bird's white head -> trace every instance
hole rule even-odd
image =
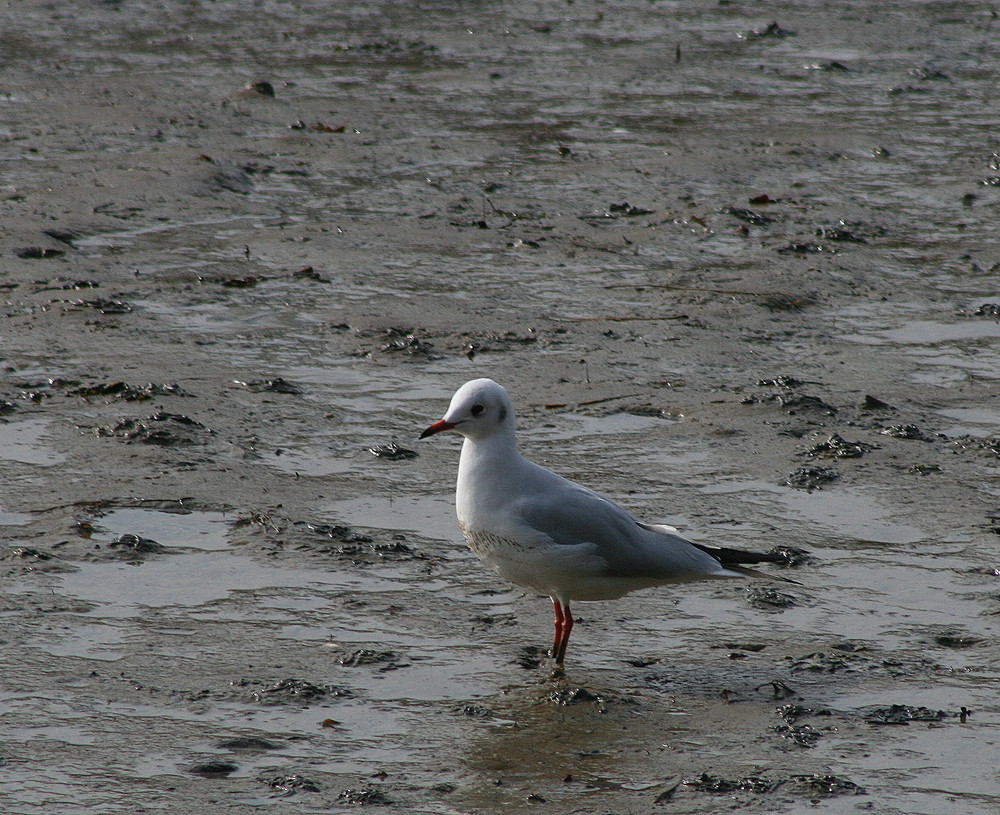
[[[515,420],[512,402],[506,390],[491,379],[483,378],[467,382],[455,393],[443,418],[425,429],[420,435],[421,439],[440,432],[453,429],[470,439],[482,439],[498,433],[513,433]]]

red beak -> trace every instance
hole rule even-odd
[[[423,439],[443,431],[449,430],[455,427],[455,424],[447,422],[442,419],[426,428],[420,435],[418,439]]]

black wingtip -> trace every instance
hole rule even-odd
[[[810,557],[806,551],[788,546],[779,546],[766,553],[754,552],[723,547],[711,547],[693,543],[698,548],[716,558],[724,567],[733,567],[764,563],[773,563],[788,566],[799,565],[808,561]]]

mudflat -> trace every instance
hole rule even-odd
[[[17,3],[4,10],[0,99],[0,615],[0,808],[6,813],[251,813],[273,804],[288,812],[899,812],[997,812],[1000,384],[1000,164],[996,128],[1000,20],[982,3],[666,3],[156,3],[119,1],[82,4]],[[482,375],[501,381],[515,399],[524,454],[701,543],[790,553],[778,579],[703,583],[641,592],[615,602],[580,604],[564,678],[550,675],[551,605],[499,581],[463,545],[452,510],[459,439],[415,440],[462,382]]]

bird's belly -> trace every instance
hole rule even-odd
[[[462,523],[462,532],[471,550],[488,566],[502,577],[517,585],[551,597],[557,597],[563,600],[600,600],[616,598],[636,589],[654,585],[656,581],[629,581],[605,576],[603,565],[592,553],[586,544],[575,546],[526,544],[505,536],[472,528]]]
[[[519,585],[534,588],[531,578],[531,565],[537,558],[531,549],[510,538],[481,530],[474,530],[462,525],[462,531],[470,549],[485,563],[507,579]]]

